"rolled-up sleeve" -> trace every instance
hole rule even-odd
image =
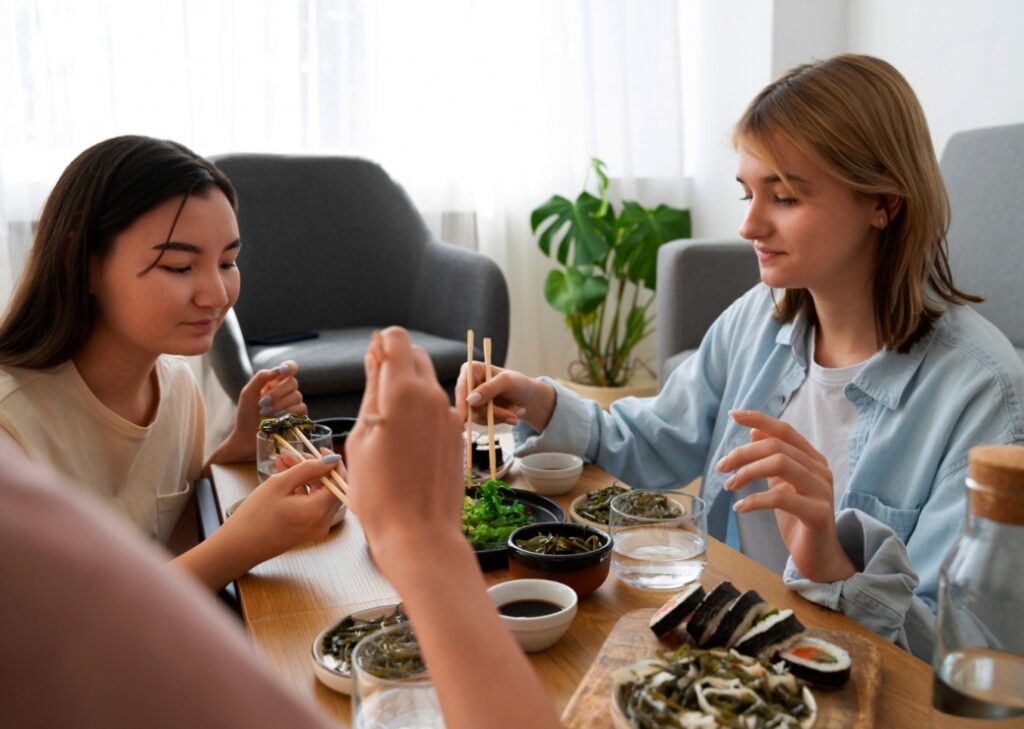
[[[846,615],[926,661],[931,661],[935,638],[934,603],[930,604],[914,593],[920,581],[911,563],[906,546],[888,526],[861,511],[846,509],[838,514],[836,524],[839,541],[859,572],[849,579],[830,583],[816,582],[803,577],[790,557],[784,575],[784,580],[789,587],[811,601]]]

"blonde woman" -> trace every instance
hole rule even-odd
[[[198,387],[181,355],[203,354],[210,348],[215,332],[240,292],[239,272],[234,262],[240,251],[235,192],[228,180],[214,165],[175,142],[125,135],[99,143],[81,153],[62,174],[43,209],[28,266],[0,327],[0,437],[8,436],[30,456],[52,464],[72,481],[82,483],[147,535],[167,544],[177,526],[188,526],[182,517],[204,463],[253,460],[259,415],[306,412],[292,362],[258,372],[241,392],[234,429],[208,458],[204,453],[205,412]],[[324,463],[268,479],[212,538],[184,552],[177,561],[210,588],[219,588],[258,563],[308,539],[324,535],[338,505],[329,491],[296,489],[310,479],[307,470],[327,472],[339,459],[330,455]]]
[[[501,418],[515,425],[520,453],[542,450],[577,452],[634,487],[671,488],[703,475],[702,494],[710,506],[709,531],[775,571],[807,598],[852,617],[927,660],[934,641],[934,611],[940,562],[961,530],[968,448],[980,443],[1024,443],[1024,368],[1008,340],[966,304],[981,300],[955,288],[945,249],[950,210],[923,112],[908,82],[889,64],[873,57],[846,55],[792,69],[754,98],[734,129],[739,185],[750,208],[739,234],[751,242],[758,258],[762,283],[740,298],[712,325],[697,353],[675,371],[656,398],[622,400],[608,413],[550,381],[505,371],[467,395],[460,386],[460,407],[478,408],[494,399]]]

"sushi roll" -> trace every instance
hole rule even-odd
[[[740,596],[739,591],[729,581],[723,581],[708,594],[694,612],[686,626],[686,630],[696,645],[705,646],[717,628],[729,605]]]
[[[773,610],[761,616],[754,624],[736,643],[735,650],[743,655],[766,658],[774,653],[782,651],[796,641],[804,633],[804,627],[797,619],[791,609],[781,611]]]
[[[791,673],[815,686],[826,689],[839,689],[849,680],[851,669],[851,660],[848,652],[842,648],[823,640],[810,636],[804,636],[790,647],[780,652],[777,656],[784,662]]]
[[[731,604],[708,642],[709,646],[732,648],[736,643],[754,624],[761,615],[769,612],[770,608],[757,592],[753,590],[748,590],[741,595]]]
[[[679,625],[694,612],[705,596],[705,592],[698,582],[690,585],[662,606],[652,617],[649,624],[650,628],[658,638],[662,638]]]

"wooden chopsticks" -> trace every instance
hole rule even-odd
[[[494,427],[494,407],[493,398],[487,403],[487,418],[489,457],[490,476],[491,480],[496,480],[496,461]],[[492,375],[491,362],[491,353],[492,343],[490,337],[485,337],[483,341],[484,349],[485,371],[485,381],[489,381]]]
[[[333,481],[324,476],[320,478],[321,483],[337,497],[348,508],[349,504],[347,497],[348,485],[336,471],[332,470],[329,475],[333,477]],[[275,432],[274,437],[282,449],[286,450],[300,460],[304,460],[304,455],[290,443]],[[321,455],[313,444],[304,435],[299,428],[292,428],[292,434],[297,436],[314,457],[320,458]]]
[[[473,467],[472,458],[473,452],[472,429],[472,408],[467,406],[466,419],[466,478],[467,484],[473,483]],[[473,388],[474,336],[474,331],[471,329],[467,331],[467,370],[466,391],[467,397]]]

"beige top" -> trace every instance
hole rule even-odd
[[[117,415],[95,397],[71,360],[51,370],[32,370],[0,366],[0,429],[6,430],[32,458],[49,463],[76,482],[85,485],[131,521],[139,530],[166,543],[191,494],[191,481],[199,476],[203,462],[205,413],[201,392],[187,363],[181,357],[161,356],[157,361],[159,398],[156,416],[148,426],[140,427]]]

